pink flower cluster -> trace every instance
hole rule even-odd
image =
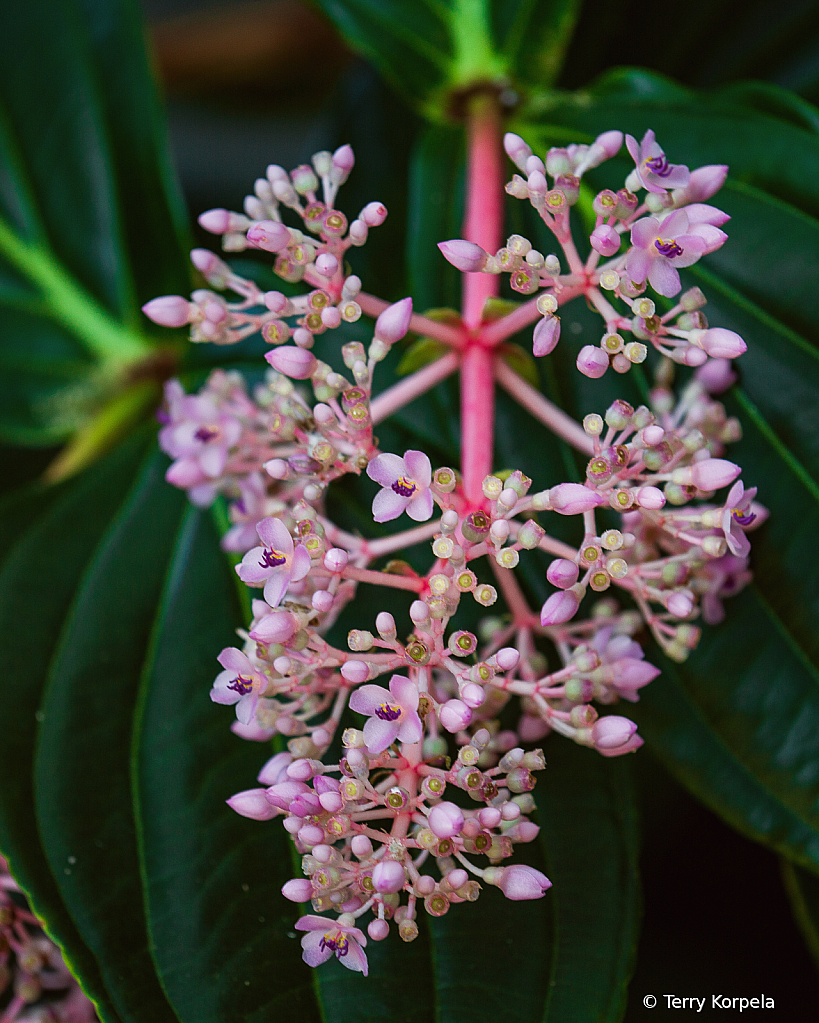
[[[464,272],[510,273],[513,290],[536,298],[488,326],[479,343],[495,345],[535,319],[534,354],[546,355],[558,344],[558,305],[584,294],[607,322],[601,346],[582,348],[577,365],[589,377],[624,371],[656,349],[655,384],[648,403],[635,408],[623,399],[575,424],[498,360],[497,380],[528,410],[584,455],[585,479],[534,482],[519,470],[477,475],[471,490],[454,467],[434,465],[422,450],[381,451],[372,427],[455,370],[476,333],[413,314],[409,298],[390,305],[365,294],[343,259],[387,213],[372,203],[350,224],[334,204],[338,187],[353,165],[350,147],[314,156],[311,167],[269,168],[240,214],[212,210],[200,220],[231,252],[251,247],[275,253],[277,274],[312,289],[302,295],[263,294],[211,254],[192,254],[213,288],[233,290],[243,300],[231,305],[212,292],[153,300],[145,310],[157,323],[191,325],[193,339],[229,343],[259,329],[272,345],[266,378],[250,395],[240,377],[216,370],[198,395],[186,395],[175,381],[167,386],[160,443],[173,460],[167,478],[203,506],[222,493],[229,499],[232,525],[222,544],[243,555],[235,571],[257,594],[243,643],[221,651],[212,700],[235,707],[234,733],[259,742],[280,735],[288,747],[264,764],[256,786],[230,798],[232,810],[261,822],[279,817],[302,857],[303,875],[284,885],[285,896],[314,910],[299,920],[305,962],[314,967],[332,958],[366,975],[366,940],[381,941],[395,928],[405,942],[418,935],[418,910],[435,917],[479,896],[482,881],[512,900],[541,898],[551,882],[535,868],[512,862],[516,846],[538,836],[532,792],[544,755],[525,747],[555,732],[608,758],[632,752],[643,743],[632,720],[616,712],[659,674],[634,638],[647,625],[665,654],[681,662],[699,642],[701,620],[718,622],[724,601],[749,581],[747,536],[766,516],[725,451],[741,430],[715,397],[733,381],[730,361],[745,349],[737,335],[705,323],[700,292],[689,291],[663,316],[643,293],[647,283],[663,298],[679,294],[678,270],[722,244],[724,215],[703,204],[723,181],[725,168],[689,169],[670,163],[652,136],[625,140],[636,165],[620,192],[599,192],[589,257],[581,262],[568,225],[584,174],[618,152],[623,134],[608,131],[591,145],[551,150],[542,162],[518,136],[506,136],[506,151],[526,177],[515,176],[507,191],[532,203],[561,245],[570,273],[518,235],[493,256],[468,240],[442,243],[444,255]],[[364,537],[346,532],[327,514],[326,489],[347,473],[361,476],[376,524],[407,518],[397,531]],[[373,390],[378,363],[413,328],[450,345],[451,352],[385,391]],[[335,643],[329,631],[363,586],[404,591],[411,603],[398,622],[388,607]],[[322,363],[312,353],[313,337],[363,313],[377,317],[370,343],[341,343],[339,366]],[[532,608],[514,570],[527,557],[552,589],[539,609]],[[393,557],[419,544],[431,550],[429,569],[421,575]],[[475,633],[457,625],[462,600],[486,610]],[[577,522],[571,544],[548,532],[557,515]],[[671,387],[676,363],[697,368],[676,398]],[[521,711],[513,728],[501,726],[501,713],[512,703]],[[306,232],[284,225],[283,210],[300,219]],[[488,611],[501,599],[506,616]],[[618,313],[604,292],[629,310]]]
[[[578,255],[569,226],[571,209],[580,200],[582,175],[618,153],[624,140],[621,131],[605,132],[590,146],[553,147],[542,161],[519,136],[506,134],[506,152],[525,177],[515,174],[506,189],[512,196],[529,201],[561,247],[568,272],[562,272],[560,257],[537,251],[528,239],[515,234],[493,255],[473,243],[460,239],[439,243],[443,255],[462,272],[509,273],[511,289],[525,296],[541,292],[534,300],[542,317],[534,329],[533,353],[540,358],[554,350],[561,336],[557,308],[582,293],[602,318],[606,327],[598,345],[584,345],[577,357],[577,367],[586,377],[599,378],[610,368],[624,374],[647,358],[647,345],[680,364],[697,368],[710,358],[735,359],[747,349],[742,337],[725,328],[710,328],[702,309],[706,301],[699,288],[688,289],[666,312],[658,313],[655,301],[644,294],[648,284],[659,297],[674,298],[683,290],[678,271],[721,247],[728,237],[721,229],[730,217],[706,202],[723,186],[728,168],[720,165],[706,166],[690,172],[687,166],[671,164],[650,130],[640,143],[626,135],[626,147],[636,165],[617,192],[605,188],[592,198],[596,223],[589,237],[590,253],[585,261]],[[642,203],[636,193],[647,190]]]

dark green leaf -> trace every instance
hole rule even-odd
[[[293,875],[287,837],[278,821],[262,823],[242,818],[224,804],[233,792],[251,787],[267,753],[265,746],[240,740],[228,730],[234,711],[211,703],[208,686],[220,668],[214,659],[221,648],[237,642],[233,626],[242,623],[235,576],[221,551],[209,516],[189,510],[180,528],[145,667],[135,743],[136,786],[142,859],[153,953],[161,982],[180,1019],[207,1023],[258,1022],[295,1013],[307,1023],[319,1020],[308,969],[301,964],[299,944],[292,936],[297,907],[280,896],[281,885]]]
[[[96,1003],[105,1022],[115,1023],[118,1019],[104,987],[99,964],[75,926],[50,871],[37,830],[32,779],[38,708],[49,664],[77,583],[109,520],[130,485],[133,473],[144,451],[144,440],[138,439],[120,449],[86,475],[58,491],[31,490],[21,499],[4,502],[2,519],[4,540],[19,537],[7,554],[0,577],[0,661],[4,683],[0,690],[0,718],[6,723],[4,743],[0,746],[0,848],[10,861],[14,874],[29,896],[35,910]]]
[[[814,874],[801,868],[784,859],[781,864],[784,884],[789,897],[795,917],[814,959],[819,963],[819,878]]]
[[[36,814],[46,856],[64,901],[82,937],[97,960],[106,987],[120,1017],[125,1021],[176,1021],[159,983],[149,954],[131,800],[130,749],[134,709],[143,659],[184,497],[163,481],[165,458],[155,452],[141,465],[133,486],[88,565],[63,629],[42,702],[34,769]]]
[[[425,0],[421,4],[398,0],[317,0],[319,5],[335,23],[350,45],[368,58],[401,94],[418,106],[430,119],[439,121],[461,110],[465,95],[480,86],[527,88],[548,86],[556,79],[579,12],[580,0]]]

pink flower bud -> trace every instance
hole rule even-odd
[[[387,216],[387,208],[380,202],[374,201],[366,205],[360,213],[359,218],[369,227],[379,226],[383,223]]]
[[[439,249],[446,259],[460,271],[471,273],[481,271],[486,264],[488,257],[486,251],[477,244],[465,240],[455,239],[438,243]]]
[[[381,860],[373,869],[372,878],[373,884],[376,890],[383,893],[395,893],[402,890],[406,882],[406,877],[403,866],[395,860]]]
[[[143,305],[142,310],[148,318],[159,325],[167,327],[180,327],[190,322],[191,303],[183,297],[170,295],[155,298]]]
[[[230,273],[229,267],[213,253],[206,249],[195,249],[190,252],[190,257],[193,264],[205,277],[210,279],[215,275],[225,275]]]
[[[622,746],[629,741],[637,730],[637,725],[627,718],[616,715],[608,715],[597,720],[592,728],[592,738],[594,746],[601,750],[611,750]]]
[[[289,300],[282,292],[275,291],[269,291],[264,294],[264,302],[267,309],[275,314],[280,314],[286,309]]]
[[[355,159],[353,149],[348,143],[338,148],[332,155],[332,164],[330,174],[333,181],[337,184],[343,184],[346,180],[355,163]]]
[[[370,857],[373,852],[373,846],[371,840],[365,835],[354,835],[351,841],[351,850],[356,857],[360,859],[365,859]]]
[[[646,661],[630,657],[625,657],[615,662],[616,672],[613,683],[617,689],[634,691],[648,684],[660,674],[660,669]]]
[[[730,360],[741,356],[747,349],[747,345],[740,335],[725,328],[715,327],[699,332],[692,331],[689,336],[690,341],[702,349],[713,358]]]
[[[500,876],[497,880],[489,882],[496,884],[507,898],[514,901],[541,899],[552,883],[542,872],[523,864],[514,864],[508,867],[500,868]]]
[[[284,249],[290,244],[291,236],[289,229],[279,221],[265,220],[254,224],[247,232],[248,241],[257,247],[270,252],[278,252]]]
[[[228,806],[240,815],[257,820],[269,820],[278,815],[279,810],[265,798],[265,790],[261,788],[242,791],[232,796],[226,801]]]
[[[315,893],[309,879],[305,878],[296,878],[289,881],[282,887],[281,892],[288,900],[298,903],[304,903],[310,901],[313,897]]]
[[[376,618],[376,628],[379,634],[383,638],[394,637],[396,633],[396,625],[393,615],[388,612],[381,611]]]
[[[557,559],[552,561],[547,570],[547,579],[553,585],[561,589],[567,589],[576,583],[579,575],[579,568],[575,563],[566,559]]]
[[[456,868],[448,873],[445,877],[447,887],[451,890],[457,890],[463,887],[469,881],[469,875],[463,868]]]
[[[622,146],[623,142],[623,133],[618,130],[609,130],[599,135],[594,141],[590,149],[600,150],[604,154],[599,162],[613,157],[618,153]],[[590,168],[598,165],[598,163],[589,164]]]
[[[495,655],[495,661],[500,670],[505,671],[513,670],[517,665],[520,659],[520,655],[517,649],[510,647],[505,647],[498,650]]]
[[[683,188],[675,190],[673,194],[675,203],[679,207],[687,204],[704,202],[710,198],[723,186],[729,169],[727,165],[707,165],[696,169],[691,172],[688,185]]]
[[[270,365],[279,372],[286,376],[300,380],[307,379],[312,376],[318,365],[315,356],[308,350],[292,346],[286,346],[267,351],[264,356]]]
[[[372,919],[368,925],[367,930],[368,936],[374,941],[381,941],[387,938],[389,934],[389,925],[386,919]]]
[[[374,337],[387,344],[393,344],[404,337],[408,331],[412,312],[412,297],[407,297],[387,307],[379,316],[375,324]]]
[[[289,468],[286,462],[282,459],[278,458],[274,458],[264,463],[264,469],[273,479],[282,480],[286,479],[289,474]]]
[[[551,488],[549,492],[549,497],[553,510],[563,515],[573,515],[583,513],[599,506],[605,502],[605,498],[600,494],[582,484],[574,483],[563,483]]]
[[[570,590],[566,590],[551,595],[542,606],[540,619],[542,626],[550,626],[564,624],[573,618],[579,608],[579,600],[576,594]]]
[[[514,842],[530,842],[535,840],[539,833],[540,827],[532,821],[527,820],[523,820],[513,827],[507,834]]]
[[[291,780],[286,780],[274,784],[265,790],[265,798],[272,805],[284,811],[289,811],[290,804],[300,795],[311,791],[305,783]]]
[[[503,141],[504,149],[506,153],[519,170],[525,171],[526,161],[532,154],[532,150],[524,141],[521,137],[513,133],[506,133]]]
[[[651,486],[640,487],[635,496],[638,506],[644,509],[655,511],[660,509],[665,506],[666,500],[665,495],[659,488]]]
[[[291,754],[285,751],[275,755],[267,761],[257,776],[257,780],[263,785],[267,787],[277,784],[287,778],[287,769],[291,764],[293,759]]]
[[[298,830],[297,835],[300,842],[308,849],[324,841],[324,832],[322,828],[316,825],[309,824],[302,827]]]
[[[659,425],[653,424],[644,428],[641,432],[642,439],[647,446],[653,446],[662,442],[665,435],[665,430]]]
[[[251,639],[264,643],[286,643],[295,633],[297,626],[296,620],[290,611],[276,609],[259,620],[250,633]]]
[[[672,482],[684,485],[692,484],[701,490],[710,491],[718,490],[732,483],[741,473],[741,467],[725,459],[706,458],[687,467],[676,469],[672,474]]]
[[[724,359],[711,359],[695,372],[694,377],[711,396],[721,394],[737,380],[737,376],[732,368],[730,360]]]
[[[275,729],[264,728],[257,723],[255,719],[248,724],[244,724],[235,719],[231,724],[230,729],[232,733],[245,740],[260,742],[266,742],[270,740],[275,733]]]
[[[539,170],[535,170],[527,176],[527,187],[532,195],[545,195],[548,190],[548,183],[544,174]]]
[[[481,706],[485,701],[486,697],[483,688],[477,683],[470,682],[465,685],[461,691],[460,695],[462,700],[468,708],[475,709]]]
[[[324,565],[327,570],[333,573],[342,572],[347,565],[349,558],[348,552],[340,548],[332,548],[326,552],[324,559]]]
[[[198,218],[198,222],[201,227],[211,233],[219,235],[229,231],[231,224],[231,214],[227,209],[217,208],[202,213]]]
[[[693,609],[693,604],[690,598],[684,594],[679,592],[674,592],[669,595],[666,600],[666,607],[671,614],[678,618],[687,618],[691,613]]]
[[[597,252],[606,257],[612,256],[619,251],[622,239],[620,235],[613,227],[603,224],[594,229],[590,237],[590,241],[591,245]]]
[[[369,667],[366,662],[359,660],[349,660],[344,663],[341,668],[341,675],[348,681],[355,685],[365,682],[369,677]]]
[[[609,359],[605,352],[598,347],[587,345],[582,348],[578,355],[576,363],[578,370],[584,375],[590,378],[596,379],[602,377],[609,367]]]
[[[349,237],[353,245],[358,246],[362,246],[367,242],[369,229],[365,222],[357,219],[352,221],[349,230]]]
[[[323,809],[331,813],[335,813],[341,810],[343,805],[343,800],[340,792],[326,792],[319,795],[319,800]]]
[[[465,703],[457,699],[451,699],[442,706],[439,712],[439,719],[441,724],[448,732],[455,733],[460,731],[468,726],[472,719],[472,711]]]
[[[335,274],[339,266],[339,262],[336,256],[328,252],[319,254],[315,261],[315,266],[318,273],[325,277],[330,278]]]
[[[311,606],[320,613],[327,613],[333,607],[334,599],[332,592],[325,590],[318,590],[313,593],[311,600]]]
[[[620,756],[635,751],[643,745],[644,741],[640,735],[634,734],[628,741],[621,746],[611,749],[599,749],[598,751],[602,756],[609,757]]]
[[[459,834],[464,824],[464,817],[462,811],[456,804],[444,801],[431,808],[428,817],[428,826],[439,839],[451,838]]]
[[[560,338],[561,325],[559,316],[550,315],[542,318],[536,325],[533,334],[533,353],[535,357],[541,357],[550,354],[555,348]]]

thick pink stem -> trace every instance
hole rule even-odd
[[[498,294],[499,278],[495,275],[478,273],[463,275],[462,315],[466,327],[473,333],[465,348],[461,370],[461,403],[462,471],[465,496],[471,504],[480,504],[483,498],[481,483],[492,467],[494,414],[494,388],[491,349],[483,344],[479,332],[486,300]],[[468,124],[468,155],[465,214],[462,236],[494,254],[501,245],[503,221],[503,174],[500,113],[495,96],[482,95],[473,99]]]

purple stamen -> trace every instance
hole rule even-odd
[[[655,246],[661,255],[670,258],[681,256],[684,250],[678,245],[676,241],[664,241],[659,238],[655,240]]]
[[[240,675],[233,681],[227,685],[227,688],[239,693],[243,697],[252,691],[253,685],[252,680]]]
[[[347,937],[342,934],[338,933],[335,938],[325,935],[320,942],[320,949],[328,948],[335,953],[337,957],[342,957],[348,954],[349,948]]]
[[[403,497],[409,498],[413,495],[417,488],[415,482],[402,476],[399,476],[397,480],[391,485],[391,489],[397,494]]]
[[[198,440],[204,443],[206,443],[218,436],[219,432],[218,428],[205,426],[201,426],[196,432],[194,436]]]
[[[752,523],[755,519],[757,517],[755,513],[743,513],[738,509],[733,509],[732,514],[735,521],[741,526],[746,526]]]
[[[260,567],[265,568],[269,568],[279,567],[286,563],[286,556],[280,552],[272,549],[264,549],[262,559],[259,563]]]
[[[647,160],[646,159],[645,164],[647,169],[661,177],[665,177],[669,175],[673,169],[671,165],[664,154]]]
[[[375,716],[386,721],[393,721],[397,719],[401,716],[401,709],[382,702],[380,706],[375,709]]]

